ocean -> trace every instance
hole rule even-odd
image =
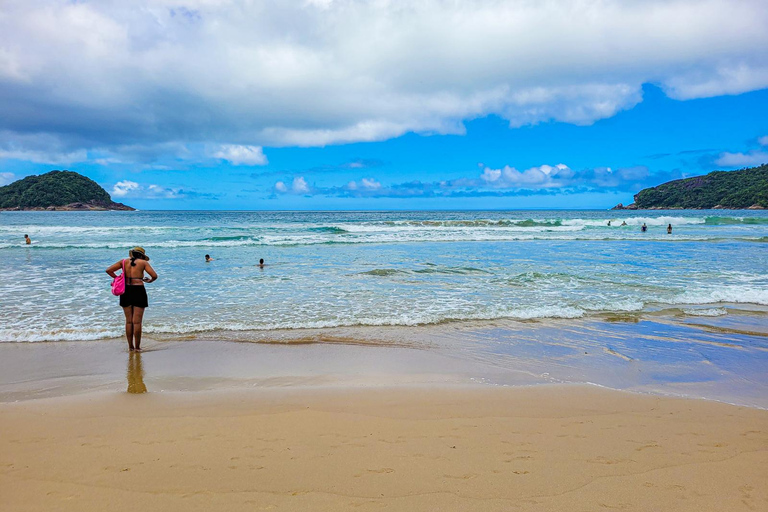
[[[154,342],[247,342],[285,346],[386,346],[409,353],[395,367],[418,360],[416,352],[435,355],[478,382],[503,385],[577,382],[638,391],[708,398],[768,408],[768,211],[536,211],[366,212],[1,212],[0,219],[0,342],[4,346],[45,342],[90,343],[119,339],[123,332],[123,316],[104,269],[123,258],[134,245],[144,246],[160,279],[147,286],[150,305],[144,318],[144,337]],[[25,246],[23,234],[29,234],[34,243]],[[290,357],[309,358],[312,351]]]

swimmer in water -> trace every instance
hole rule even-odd
[[[205,257],[205,261],[208,262],[214,261],[214,259],[209,256],[211,255],[206,254]]]
[[[627,226],[627,224],[624,220],[621,225],[622,226]]]
[[[671,223],[669,223],[667,229],[667,233],[670,234],[672,233],[672,228]]]
[[[607,224],[607,226],[611,227],[609,226],[611,226],[611,221],[609,220]]]
[[[261,258],[258,265],[260,268],[264,268],[265,265],[264,260],[265,259]]]
[[[641,228],[641,231],[644,232],[648,231],[647,230],[646,222],[645,224],[644,222]]]
[[[26,234],[24,235],[25,239],[25,243],[28,245],[31,244],[31,240],[28,234]]]

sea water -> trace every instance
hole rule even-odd
[[[356,326],[415,326],[484,321],[644,317],[666,313],[678,319],[713,320],[721,328],[765,333],[768,311],[768,213],[760,211],[706,211],[281,212],[0,212],[0,342],[91,340],[120,337],[124,324],[105,269],[128,255],[129,247],[144,246],[160,279],[147,286],[150,306],[145,317],[145,334],[181,340],[202,334],[263,339],[271,333]],[[32,245],[25,245],[23,235],[30,234]],[[216,260],[206,264],[206,253]],[[735,327],[729,318],[740,318]]]

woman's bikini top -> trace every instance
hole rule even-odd
[[[143,270],[142,273],[142,277],[129,277],[127,274],[127,265],[126,267],[126,279],[130,281],[135,280],[139,280],[143,282]]]

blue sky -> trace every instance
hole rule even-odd
[[[702,5],[682,0],[549,2],[537,4],[519,1],[416,2],[306,1],[209,2],[29,0],[9,3],[0,24],[0,164],[0,184],[53,169],[73,169],[99,182],[118,200],[141,209],[421,209],[604,208],[631,201],[635,192],[667,180],[768,163],[768,15],[758,0],[734,4],[713,0]]]

